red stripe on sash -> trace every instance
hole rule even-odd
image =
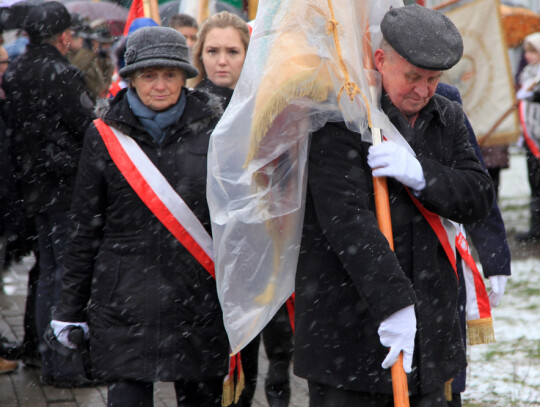
[[[468,244],[462,233],[460,233],[456,238],[456,246],[460,255],[472,272],[473,276],[476,295],[476,300],[479,312],[480,319],[491,317],[489,299],[483,279],[478,269],[475,261],[470,253]]]
[[[448,236],[439,216],[436,214],[428,210],[412,195],[408,189],[406,189],[410,197],[415,205],[422,214],[429,224],[435,233],[445,252],[451,265],[455,272],[458,279],[457,269],[456,258],[455,252],[448,238]]]
[[[94,123],[105,144],[110,155],[116,165],[126,180],[144,203],[161,222],[178,240],[207,271],[215,279],[214,262],[184,228],[155,193],[126,152],[109,126],[100,119],[95,119]]]

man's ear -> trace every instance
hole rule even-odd
[[[381,70],[383,66],[386,59],[386,55],[384,51],[380,48],[376,50],[374,54],[374,60],[375,66],[379,72]]]

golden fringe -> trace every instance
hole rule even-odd
[[[224,407],[230,406],[234,401],[234,375],[228,375],[224,381],[223,384],[222,403],[220,404]]]
[[[471,345],[484,344],[491,343],[495,342],[495,338],[493,326],[493,322],[492,318],[482,318],[484,319],[473,320],[467,321],[468,328],[467,331],[469,343]]]
[[[444,387],[445,397],[447,401],[452,401],[452,390],[451,386],[454,379],[451,379],[446,382],[445,383]]]
[[[320,82],[326,82],[317,75],[315,80],[310,79],[315,74],[311,70],[308,75],[303,73],[293,76],[284,83],[277,89],[273,91],[273,97],[264,103],[264,108],[259,112],[255,116],[252,124],[250,149],[245,162],[244,168],[254,159],[259,150],[261,141],[271,127],[274,120],[290,103],[290,101],[298,98],[307,97],[317,102],[321,102],[327,100],[330,88],[327,86],[321,86]]]
[[[238,377],[238,381],[236,385],[235,394],[235,403],[238,403],[240,397],[245,387],[245,378],[244,373],[242,368],[237,367],[238,371],[237,373]]]

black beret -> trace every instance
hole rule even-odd
[[[461,35],[450,19],[440,12],[415,4],[411,4],[407,6],[392,8],[386,13],[381,23],[381,30],[384,38],[396,52],[412,64],[423,69],[436,70],[448,70],[459,61],[463,53],[463,43]]]
[[[68,11],[64,5],[55,1],[48,1],[41,4],[31,7],[25,20],[23,27],[32,41],[37,42],[63,32],[71,26],[71,17]]]

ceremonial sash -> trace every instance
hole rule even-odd
[[[176,192],[139,146],[132,138],[109,126],[100,119],[95,119],[94,123],[113,161],[132,188],[148,208],[158,219],[204,268],[215,279],[212,238],[189,207]],[[227,406],[238,401],[244,386],[244,376],[239,352],[229,358],[229,371],[224,380],[222,405]]]
[[[530,150],[535,157],[540,160],[540,151],[539,147],[537,143],[530,133],[525,119],[525,113],[526,103],[520,100],[518,107],[519,115],[519,119],[522,127],[524,140]]]
[[[457,276],[457,261],[456,250],[461,255],[466,294],[466,318],[468,327],[467,332],[470,345],[495,342],[489,299],[482,277],[470,252],[463,226],[448,220],[426,209],[407,189],[408,194],[415,205],[422,214],[435,233],[447,256]]]
[[[211,237],[195,215],[133,139],[125,135],[119,131],[106,125],[101,119],[96,119],[94,123],[103,140],[112,159],[124,177],[136,193],[150,210],[206,270],[215,278],[213,255],[213,245]]]
[[[459,231],[456,237],[456,247],[462,259],[462,263],[467,300],[466,311],[466,316],[468,327],[468,338],[471,345],[495,342],[489,299],[483,279],[470,252],[463,225],[459,225]]]

